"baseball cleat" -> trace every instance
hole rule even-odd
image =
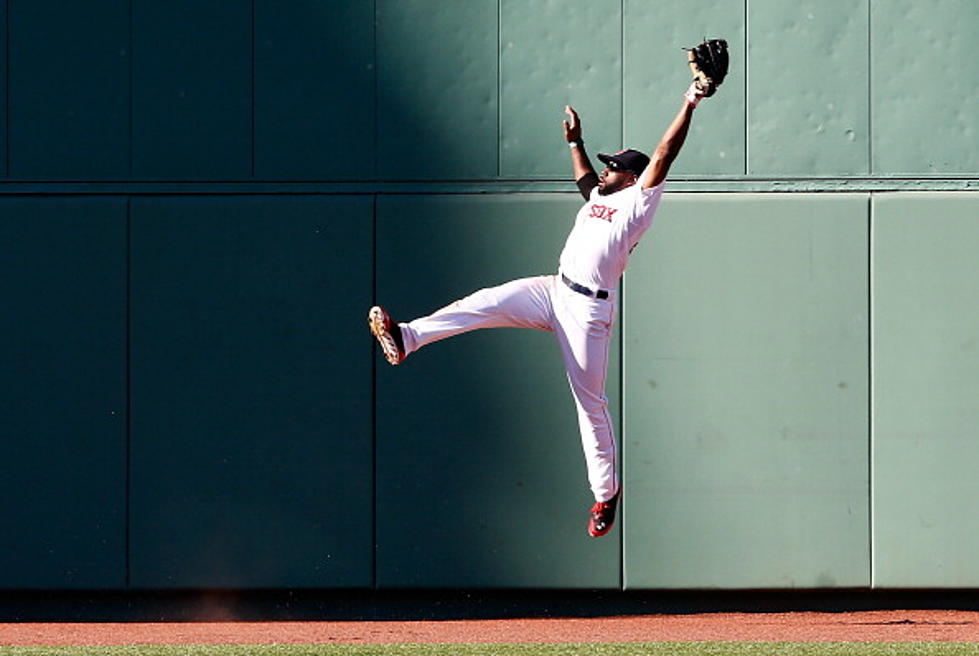
[[[620,492],[616,492],[618,493],[606,502],[597,502],[591,507],[588,528],[589,535],[593,537],[600,537],[609,532],[613,525],[617,507],[620,496]]]
[[[388,362],[392,365],[398,365],[404,360],[405,356],[400,326],[392,320],[390,316],[382,306],[374,306],[369,310],[368,321],[371,332],[377,340]]]

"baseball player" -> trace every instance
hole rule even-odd
[[[596,502],[590,508],[587,532],[593,537],[604,536],[612,528],[621,491],[617,470],[616,447],[605,389],[609,342],[616,309],[616,291],[630,255],[651,223],[663,192],[665,178],[686,137],[695,108],[703,97],[712,95],[719,81],[697,79],[698,69],[690,58],[695,80],[685,94],[682,106],[665,132],[651,159],[638,150],[626,149],[612,155],[598,154],[598,158],[606,167],[597,175],[585,151],[580,120],[573,107],[565,106],[564,136],[569,146],[575,181],[585,201],[560,255],[558,273],[516,280],[494,287],[482,289],[427,316],[398,324],[381,305],[369,309],[368,324],[390,365],[400,364],[407,356],[436,341],[479,328],[520,327],[554,332],[560,349],[576,407],[588,478]]]

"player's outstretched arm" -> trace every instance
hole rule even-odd
[[[570,119],[563,121],[564,136],[570,147],[574,179],[583,197],[588,201],[592,189],[598,184],[598,177],[585,151],[581,135],[581,127],[579,118],[573,107],[565,106],[565,112]]]
[[[679,153],[685,140],[693,115],[695,104],[685,97],[683,105],[664,134],[651,159],[639,180],[639,182],[643,189],[648,189],[656,186],[663,182],[673,162]]]
[[[650,162],[639,181],[645,190],[659,185],[665,178],[674,160],[679,153],[687,134],[694,109],[702,98],[712,96],[723,82],[728,72],[729,60],[727,40],[721,39],[709,39],[687,50],[687,60],[694,79],[684,97],[684,104],[662,138]]]

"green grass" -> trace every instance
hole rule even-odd
[[[979,654],[979,643],[846,643],[658,642],[651,643],[571,644],[456,644],[394,645],[211,645],[204,646],[172,645],[38,647],[0,646],[0,656],[310,656],[605,656],[929,656],[970,656]]]

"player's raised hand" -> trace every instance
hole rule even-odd
[[[565,112],[568,116],[570,120],[563,120],[563,126],[565,139],[569,142],[574,141],[579,141],[581,138],[581,128],[578,115],[570,105],[566,105]]]

